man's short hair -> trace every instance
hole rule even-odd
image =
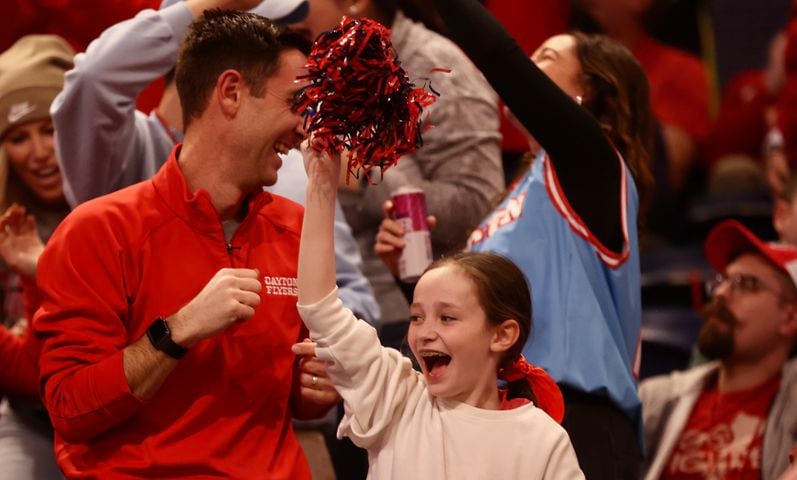
[[[203,16],[194,22],[182,44],[176,68],[175,79],[183,113],[184,130],[193,118],[198,118],[207,107],[211,93],[220,74],[228,68],[239,71],[255,97],[264,95],[266,80],[279,68],[279,57],[283,51],[295,49],[307,55],[310,47],[309,42],[301,36],[261,16],[246,12],[212,9],[204,12]]]

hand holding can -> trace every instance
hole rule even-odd
[[[417,281],[427,267],[433,260],[430,233],[426,220],[427,216],[425,194],[420,188],[412,187],[402,187],[391,193],[393,203],[392,218],[404,227],[405,233],[404,239],[406,243],[399,259],[399,276],[402,281],[409,283]]]

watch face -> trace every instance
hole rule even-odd
[[[163,342],[164,339],[169,339],[170,333],[167,325],[162,318],[158,318],[153,323],[149,329],[148,334],[156,347]]]
[[[158,317],[147,330],[147,336],[154,347],[172,357],[178,359],[182,358],[188,351],[188,350],[172,341],[170,331],[165,321],[162,317]]]

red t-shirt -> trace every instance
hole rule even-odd
[[[766,110],[774,101],[766,86],[763,72],[759,70],[751,70],[735,75],[723,91],[719,113],[706,143],[705,156],[708,166],[725,156],[735,154],[744,154],[756,159],[761,157],[762,148],[768,129],[766,118]]]
[[[661,477],[662,480],[733,479],[760,479],[761,449],[767,413],[780,385],[780,375],[777,375],[762,385],[743,391],[724,393],[719,392],[715,383],[701,394]]]
[[[679,127],[701,144],[708,135],[711,125],[711,119],[709,113],[709,87],[707,71],[701,59],[678,49],[667,46],[648,37],[640,41],[634,46],[633,51],[648,77],[650,85],[651,106],[656,117],[662,124]]]

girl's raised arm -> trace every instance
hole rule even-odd
[[[315,303],[326,297],[336,286],[334,239],[334,220],[337,191],[340,173],[340,159],[315,149],[308,140],[301,145],[308,176],[306,202],[306,206],[301,237],[298,267],[298,301],[301,306]]]
[[[334,298],[335,280],[333,237],[334,210],[340,171],[340,159],[314,149],[305,142],[302,149],[308,176],[306,207],[301,238],[298,273],[298,290],[299,310],[315,344],[313,352],[319,358],[328,362],[328,371],[337,391],[345,400],[346,415],[339,430],[361,448],[373,448],[381,444],[382,437],[399,417],[409,395],[423,395],[424,386],[419,375],[413,373],[410,361],[395,350],[381,347],[375,329],[364,321],[358,321],[349,309],[344,307],[338,298]]]

